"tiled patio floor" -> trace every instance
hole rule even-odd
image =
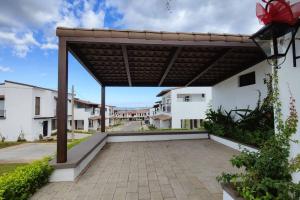
[[[32,198],[39,200],[51,199],[102,200],[134,200],[138,199],[165,200],[217,200],[222,198],[222,190],[215,178],[218,175],[223,171],[231,171],[233,170],[228,160],[237,152],[210,140],[188,140],[186,141],[139,142],[117,143],[107,144],[104,148],[92,163],[89,169],[74,183],[67,182],[63,183],[50,183],[37,192]]]

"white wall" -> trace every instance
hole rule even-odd
[[[293,67],[292,50],[292,48],[290,48],[285,62],[281,65],[281,69],[278,70],[279,80],[280,99],[282,103],[282,112],[285,120],[289,114],[289,105],[290,99],[289,99],[291,95],[290,90],[292,94],[296,101],[296,107],[298,114],[298,118],[300,118],[300,88],[299,90],[300,82],[300,59],[297,60],[297,67]],[[290,153],[291,158],[293,158],[298,154],[300,154],[300,145],[292,142],[291,145],[291,155]],[[298,124],[297,132],[294,136],[294,139],[300,141],[300,121],[299,119]],[[300,54],[300,42],[296,40],[296,55],[299,56]],[[300,180],[300,173],[298,173],[293,175],[293,178],[295,182],[299,182]],[[299,30],[298,33],[300,35]]]
[[[222,108],[228,111],[232,109],[239,108],[246,108],[250,105],[250,108],[255,108],[258,98],[258,90],[260,90],[262,95],[261,99],[263,100],[267,93],[267,88],[264,82],[265,74],[272,74],[272,68],[264,61],[260,63],[224,81],[219,83],[212,87],[212,107],[215,111],[222,104]],[[255,71],[256,80],[256,84],[242,87],[239,87],[239,76]]]
[[[171,128],[171,120],[160,120],[160,128]]]
[[[172,128],[181,128],[181,119],[204,119],[205,117],[205,113],[209,106],[209,104],[211,100],[211,88],[209,87],[187,87],[185,88],[181,88],[175,89],[171,91],[171,106],[172,124]],[[187,102],[181,102],[177,100],[177,94],[203,94],[201,93],[205,93],[205,97],[204,101],[200,101],[199,99],[193,99],[197,101]]]
[[[29,141],[38,140],[40,134],[43,134],[43,130],[42,121],[48,121],[48,135],[52,134],[51,133],[51,118],[54,118],[56,115],[56,100],[57,92],[49,90],[42,89],[24,85],[5,82],[6,83],[0,86],[0,95],[4,95],[5,97],[4,109],[6,110],[6,119],[0,119],[0,133],[6,137],[7,141],[16,141],[21,132],[25,135],[25,139]],[[40,115],[35,116],[35,97],[40,97]],[[71,113],[71,104],[72,103],[68,102],[68,115],[72,114]]]
[[[22,131],[25,135],[26,140],[34,140],[34,135],[32,135],[32,123],[33,119],[32,114],[32,96],[33,90],[29,87],[8,83],[0,86],[0,94],[5,96],[5,102],[6,118],[0,120],[0,133],[5,137],[7,141],[13,141],[17,139]]]

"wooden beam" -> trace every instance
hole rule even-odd
[[[125,45],[122,45],[122,50],[124,62],[126,70],[128,80],[129,86],[132,86],[132,84],[130,72],[128,58],[127,49]]]
[[[171,68],[175,62],[178,56],[182,49],[182,47],[177,47],[176,50],[175,48],[171,54],[167,67],[158,85],[159,86],[161,86],[163,82],[168,74]]]
[[[197,80],[204,74],[208,71],[215,66],[223,59],[232,51],[232,49],[228,49],[226,50],[217,58],[205,69],[198,74],[198,75],[185,85],[185,87],[189,86],[190,85]]]
[[[230,41],[199,41],[169,40],[147,39],[141,39],[119,38],[102,38],[98,37],[80,36],[64,36],[68,39],[67,40],[73,43],[80,43],[87,42],[85,43],[94,42],[98,43],[115,44],[121,44],[126,45],[130,44],[141,45],[152,45],[183,46],[211,46],[232,47],[252,47],[257,49],[258,47],[252,41],[246,42],[242,42],[238,41],[234,42]]]
[[[105,115],[105,87],[103,84],[101,87],[101,106],[100,110],[101,120],[101,132],[105,132],[105,120],[106,122]]]
[[[58,62],[58,92],[57,109],[56,107],[57,113],[57,163],[63,163],[67,161],[67,123],[68,117],[67,119],[68,112],[67,114],[68,92],[68,56],[67,43],[65,39],[63,38],[59,38]]]
[[[99,80],[100,79],[96,77],[94,72],[91,67],[88,63],[88,61],[84,59],[82,55],[77,52],[77,53],[74,52],[72,48],[68,48],[69,51],[76,60],[81,64],[94,79],[101,85],[104,84]]]

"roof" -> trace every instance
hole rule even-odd
[[[45,90],[54,91],[52,92],[57,92],[57,90],[46,88],[38,86],[27,84],[13,81],[5,80],[4,83],[8,83],[20,85],[34,88]]]
[[[99,104],[97,103],[95,103],[88,101],[76,98],[73,100],[78,103],[89,105],[98,107]]]
[[[173,90],[177,89],[179,88],[171,88],[169,89],[165,89],[160,91],[156,96],[156,97],[160,97],[168,93]]]
[[[256,64],[264,59],[264,53],[250,40],[248,35],[200,33],[166,32],[146,31],[91,29],[72,29],[59,27],[56,31],[57,36],[64,38],[67,43],[67,48],[72,54],[90,73],[100,84],[107,86],[164,86],[171,87],[194,86],[212,86]]]

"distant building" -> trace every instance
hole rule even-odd
[[[46,137],[51,136],[52,133],[56,132],[57,126],[56,114],[57,94],[56,90],[20,83],[10,81],[6,81],[0,85],[0,132],[1,136],[5,137],[7,141],[16,141],[20,137],[30,141],[38,140],[41,137]],[[90,130],[98,130],[100,126],[100,109],[98,104],[76,98],[74,102],[74,109],[75,129],[87,131]],[[71,129],[72,122],[71,121],[72,116],[71,107],[72,109],[71,100],[72,97],[70,93],[68,96],[68,129]],[[113,112],[110,113],[106,112],[107,119],[106,123],[108,127],[110,123],[109,120]],[[107,111],[111,109],[111,106],[106,106]]]
[[[123,120],[127,120],[131,121],[136,120],[149,120],[150,111],[149,108],[115,108],[114,113],[115,119]]]
[[[154,106],[150,110],[150,124],[158,128],[180,128],[195,129],[200,127],[202,122],[205,118],[205,113],[209,106],[211,99],[211,88],[207,87],[187,87],[183,88],[178,88],[163,90],[156,96],[161,98],[161,100],[156,102]]]

